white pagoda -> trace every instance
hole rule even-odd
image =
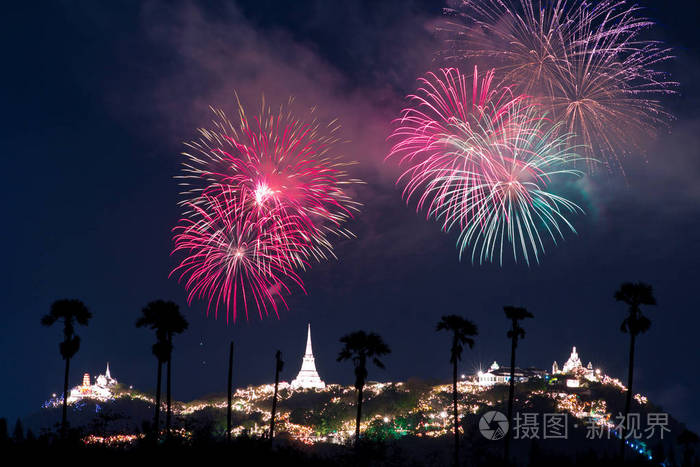
[[[323,389],[327,385],[320,379],[315,366],[315,361],[312,350],[310,327],[310,323],[308,327],[306,348],[302,363],[301,368],[297,376],[291,383],[292,389]]]
[[[552,370],[552,374],[578,374],[589,380],[593,381],[597,379],[597,375],[593,368],[591,361],[584,367],[578,354],[575,345],[568,360],[564,364],[562,368],[560,369],[556,361],[553,363]]]
[[[573,371],[582,367],[582,364],[578,354],[575,345],[569,358],[565,363],[562,369],[562,373],[568,373]]]

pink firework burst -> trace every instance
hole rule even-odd
[[[428,218],[437,218],[445,231],[457,228],[460,232],[458,247],[461,255],[466,249],[471,249],[473,261],[503,261],[504,246],[510,245],[515,259],[522,257],[528,264],[533,257],[536,262],[544,248],[543,237],[550,237],[554,242],[562,235],[561,224],[574,231],[565,214],[582,211],[575,204],[551,191],[553,179],[562,176],[580,176],[579,172],[572,169],[572,163],[580,158],[571,148],[569,135],[560,132],[526,96],[514,96],[508,88],[492,89],[493,71],[486,73],[480,82],[475,66],[472,83],[467,83],[467,77],[454,68],[444,69],[420,79],[420,86],[416,94],[409,96],[410,104],[403,112],[391,137],[395,142],[389,155],[397,157],[401,165],[408,166],[397,182],[406,184],[402,194],[407,201],[417,197],[417,210],[426,209]]]
[[[200,139],[186,144],[189,149],[179,179],[184,188],[182,201],[183,217],[175,231],[175,252],[186,252],[187,256],[173,272],[187,279],[188,300],[207,297],[209,309],[222,306],[235,317],[241,305],[248,316],[248,306],[256,305],[261,317],[271,307],[278,316],[278,302],[286,306],[283,295],[290,292],[288,285],[295,284],[304,289],[296,270],[306,268],[311,261],[335,257],[330,236],[353,236],[343,225],[360,206],[347,192],[347,186],[360,181],[349,177],[345,169],[350,163],[343,162],[336,153],[338,125],[334,122],[324,126],[314,119],[304,123],[283,107],[276,115],[264,104],[259,115],[250,120],[239,103],[238,119],[235,124],[221,111],[213,110],[216,117],[212,129],[199,129]]]
[[[440,70],[438,74],[430,72],[424,77],[419,78],[420,87],[417,94],[408,96],[412,105],[404,110],[391,137],[395,142],[388,157],[399,156],[399,164],[409,166],[397,180],[405,185],[402,196],[408,201],[414,197],[418,197],[417,210],[427,208],[427,217],[441,218],[444,230],[457,220],[460,226],[466,224],[474,209],[486,195],[478,182],[483,174],[483,161],[490,159],[494,145],[503,145],[506,133],[511,125],[510,112],[523,97],[514,95],[506,88],[497,97],[491,89],[494,73],[490,72],[483,76],[480,87],[476,66],[472,83],[467,83],[467,77],[454,68]],[[490,132],[494,122],[500,122],[500,127]]]
[[[294,271],[295,265],[291,260],[304,246],[305,240],[295,226],[276,221],[249,208],[251,201],[246,195],[238,195],[222,189],[217,196],[203,193],[201,202],[187,204],[192,211],[190,217],[183,218],[175,229],[173,253],[180,251],[186,252],[186,256],[170,274],[179,274],[180,280],[186,278],[185,286],[188,291],[188,305],[195,298],[206,298],[208,311],[213,307],[217,317],[220,304],[224,306],[228,323],[230,312],[235,323],[238,308],[242,305],[247,320],[249,306],[255,306],[261,319],[270,307],[278,317],[278,302],[287,308],[283,294],[290,292],[288,284],[295,284],[305,292],[301,279]]]
[[[187,144],[190,151],[184,154],[188,159],[183,168],[182,185],[186,187],[185,194],[189,199],[182,204],[202,202],[207,199],[198,195],[223,188],[249,200],[251,206],[264,216],[278,219],[285,224],[293,223],[298,231],[309,240],[295,256],[294,261],[301,267],[310,258],[320,260],[335,256],[329,236],[351,237],[352,233],[342,226],[360,206],[347,192],[347,186],[361,181],[349,177],[346,168],[350,163],[342,161],[336,153],[338,126],[335,121],[323,126],[313,118],[307,124],[282,108],[276,115],[264,104],[260,114],[250,120],[239,103],[237,124],[233,124],[222,111],[214,110],[216,117],[214,130],[200,129],[200,139]]]

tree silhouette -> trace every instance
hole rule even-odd
[[[171,301],[156,300],[149,303],[142,310],[142,315],[136,322],[136,327],[147,327],[156,331],[156,342],[152,347],[152,352],[158,360],[157,373],[156,399],[154,421],[155,436],[158,437],[160,425],[161,392],[162,380],[162,364],[167,362],[167,398],[166,431],[169,435],[171,412],[171,373],[170,366],[173,346],[172,341],[173,335],[184,332],[188,327],[188,323],[179,311],[178,305]]]
[[[269,434],[270,438],[270,444],[272,445],[274,437],[275,422],[277,401],[279,380],[279,375],[282,370],[284,366],[284,362],[281,358],[281,351],[277,350],[275,358],[275,378],[274,391],[272,405],[270,428]]]
[[[473,337],[478,334],[477,326],[472,322],[457,315],[448,315],[442,317],[436,327],[436,331],[446,330],[452,333],[452,341],[450,357],[450,362],[453,366],[453,401],[454,423],[454,463],[456,467],[459,463],[459,422],[458,411],[457,372],[458,364],[461,359],[463,348],[465,344],[472,348],[474,344]]]
[[[615,300],[623,302],[628,305],[628,314],[622,323],[620,328],[622,332],[630,334],[630,344],[627,389],[625,404],[623,421],[620,426],[620,436],[621,440],[620,451],[620,456],[624,457],[625,442],[624,429],[624,424],[626,423],[631,405],[632,394],[635,342],[637,335],[645,332],[651,327],[651,321],[642,313],[641,305],[656,305],[656,300],[653,294],[652,286],[641,282],[636,283],[623,283],[614,295]]]
[[[0,447],[3,447],[8,444],[9,440],[8,427],[6,418],[2,417],[4,418],[0,418]]]
[[[23,426],[20,419],[18,418],[16,422],[15,427],[13,433],[13,439],[14,443],[18,444],[24,442],[25,438],[24,437],[24,431]]]
[[[169,345],[168,346],[169,351],[168,355],[167,364],[166,401],[166,432],[168,436],[170,436],[172,411],[171,410],[171,371],[172,351],[174,348],[172,341],[174,334],[182,334],[188,327],[188,323],[184,317],[180,312],[178,306],[172,302],[167,302],[170,310],[167,315],[167,320],[166,324],[168,340]]]
[[[525,337],[525,331],[520,325],[520,321],[529,318],[534,318],[533,314],[529,312],[524,307],[504,306],[505,317],[511,321],[511,328],[507,333],[507,337],[511,339],[510,379],[509,384],[508,410],[507,417],[510,424],[512,424],[512,418],[514,394],[515,372],[515,357],[518,340]],[[509,429],[505,437],[504,452],[505,461],[509,463],[509,457],[510,441],[512,430]]]
[[[64,337],[63,341],[59,343],[59,350],[62,357],[65,361],[65,367],[63,391],[62,420],[61,423],[61,434],[65,437],[67,429],[67,406],[69,379],[70,360],[78,351],[80,347],[80,338],[75,332],[75,323],[87,326],[92,315],[84,303],[76,299],[62,299],[54,302],[51,306],[49,313],[42,317],[41,324],[45,326],[51,326],[60,320],[63,324],[63,333]]]
[[[226,441],[230,443],[231,439],[232,419],[232,387],[233,365],[234,343],[235,342],[231,341],[229,351],[228,375],[227,384],[227,426]]]
[[[384,369],[385,365],[377,358],[388,354],[392,351],[377,333],[366,333],[363,331],[356,331],[340,338],[340,342],[344,345],[337,358],[337,361],[352,360],[354,366],[355,378],[355,386],[358,395],[357,408],[355,438],[355,447],[359,445],[361,414],[362,410],[362,400],[363,390],[367,377],[367,360],[370,359],[378,367]]]
[[[677,443],[683,447],[683,460],[682,467],[693,465],[693,459],[694,455],[693,450],[693,445],[697,444],[700,440],[697,434],[685,428],[677,438]]]

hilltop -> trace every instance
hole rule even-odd
[[[622,411],[624,403],[624,388],[617,380],[593,381],[581,378],[577,387],[568,387],[562,379],[544,375],[516,385],[515,412],[521,414],[520,431],[531,439],[515,440],[514,451],[530,455],[539,449],[568,456],[580,456],[592,452],[599,456],[613,455],[617,443],[614,433],[610,436],[607,428],[615,425],[615,414]],[[450,414],[452,391],[451,384],[439,384],[418,380],[403,382],[369,382],[365,389],[362,430],[366,439],[380,443],[391,443],[422,457],[446,452],[452,421]],[[314,447],[348,444],[354,429],[356,393],[354,387],[330,384],[323,389],[294,390],[288,383],[280,383],[277,434],[278,443]],[[69,417],[73,428],[79,429],[84,443],[115,446],[129,446],[139,442],[151,422],[154,402],[151,395],[116,384],[109,399],[103,400],[84,398],[71,403]],[[482,386],[476,381],[458,382],[460,410],[463,414],[464,442],[472,453],[487,457],[500,451],[502,441],[486,439],[479,430],[482,415],[492,410],[506,411],[507,385]],[[187,402],[173,402],[174,424],[179,437],[189,443],[222,438],[226,427],[226,394],[218,394]],[[265,437],[269,422],[273,386],[269,384],[236,389],[233,399],[233,435],[255,438]],[[640,415],[640,439],[634,441],[634,449],[645,459],[661,460],[675,449],[673,442],[684,427],[670,416],[661,440],[660,428],[647,439],[647,416],[664,411],[641,396],[636,396],[631,411]],[[25,426],[39,434],[50,432],[60,419],[60,409],[50,402],[42,411],[24,419]],[[544,415],[559,414],[566,416],[566,439],[544,439]],[[525,418],[536,422],[527,427]]]

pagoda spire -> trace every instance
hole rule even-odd
[[[305,356],[309,356],[313,357],[312,344],[311,338],[310,323],[308,323],[307,336],[307,341],[306,345]]]
[[[291,386],[294,389],[325,388],[325,383],[320,379],[315,366],[315,360],[313,355],[311,337],[310,322],[307,327],[307,339],[305,353],[302,362],[301,368],[296,378],[292,381]]]

